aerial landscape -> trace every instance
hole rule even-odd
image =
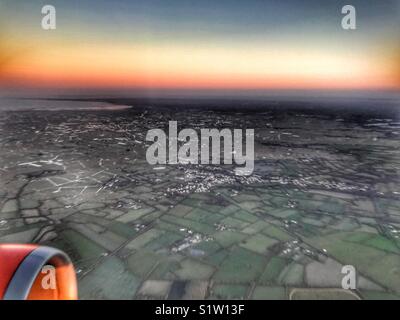
[[[15,111],[1,111],[0,118],[2,156],[0,164],[1,197],[0,242],[40,243],[60,248],[70,255],[77,269],[81,299],[186,299],[227,299],[400,298],[400,225],[399,146],[400,122],[393,112],[379,116],[364,109],[361,116],[341,111],[322,114],[283,105],[271,110],[258,102],[260,110],[238,107],[235,111],[219,108],[200,111],[189,107],[176,116],[176,111],[165,106],[126,107],[109,103],[65,101],[28,101],[38,109],[16,111],[19,101],[4,101],[5,105],[13,103]],[[232,166],[191,165],[151,166],[145,160],[145,133],[150,127],[166,127],[171,116],[184,127],[199,128],[217,124],[220,128],[237,128],[251,126],[255,128],[255,170],[251,176],[236,176]],[[357,291],[341,290],[341,266],[351,264],[359,270]],[[62,110],[65,105],[73,106],[74,110]]]
[[[352,1],[357,13],[357,27],[347,31],[342,22],[344,2],[322,4],[315,0],[278,2],[274,1],[239,3],[225,0],[218,3],[173,0],[169,6],[160,0],[138,1],[54,1],[54,12],[44,10],[32,1],[0,1],[0,244],[36,244],[60,249],[71,258],[76,271],[80,299],[157,299],[168,300],[205,299],[284,300],[339,299],[349,300],[400,299],[400,48],[398,44],[400,7],[399,1]],[[171,123],[177,123],[178,130],[189,129],[199,134],[206,128],[218,130],[253,130],[254,154],[246,153],[254,166],[249,174],[237,174],[238,163],[170,162],[150,163],[147,156],[152,143],[147,137],[150,130],[169,132]],[[343,268],[351,268],[357,277],[353,288],[345,288]],[[48,29],[39,12],[58,15]],[[222,156],[228,141],[222,138],[218,156]],[[195,159],[204,159],[202,148],[196,148]],[[176,146],[183,146],[187,140],[179,138]],[[238,151],[229,148],[233,157]]]

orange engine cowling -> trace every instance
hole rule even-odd
[[[77,300],[77,284],[75,270],[69,258],[66,254],[59,250],[49,247],[25,244],[0,244],[0,299],[9,300]],[[52,276],[54,281],[49,283]]]

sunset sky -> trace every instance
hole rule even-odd
[[[112,1],[96,0],[49,0],[45,1],[25,0],[0,0],[0,83],[2,87],[19,88],[134,88],[197,89],[333,89],[378,89],[400,90],[400,0],[354,0],[350,1],[294,0],[248,0],[244,1],[212,0],[193,1],[189,0],[116,0]],[[57,12],[57,29],[52,31],[41,30],[41,7],[46,4],[55,5]],[[351,3],[357,10],[357,30],[349,31],[341,29],[341,6]]]

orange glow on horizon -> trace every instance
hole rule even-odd
[[[2,67],[0,71],[0,81],[6,85],[38,88],[45,87],[127,88],[131,87],[150,88],[193,89],[392,89],[400,89],[400,66],[397,60],[386,56],[369,56],[359,57],[346,51],[332,52],[318,48],[273,48],[266,47],[236,48],[181,46],[128,46],[116,47],[96,45],[70,47],[45,47],[22,54]]]

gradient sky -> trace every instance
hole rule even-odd
[[[400,89],[400,0],[352,0],[348,1],[316,0],[263,0],[230,1],[226,0],[140,0],[116,0],[112,1],[96,0],[49,0],[45,1],[25,0],[0,0],[0,82],[3,87],[24,88],[52,87],[57,88],[152,88],[187,89]],[[46,4],[53,4],[57,10],[57,28],[54,32],[41,30],[41,7]],[[346,4],[353,4],[357,10],[357,31],[346,31],[341,28],[341,7]]]

